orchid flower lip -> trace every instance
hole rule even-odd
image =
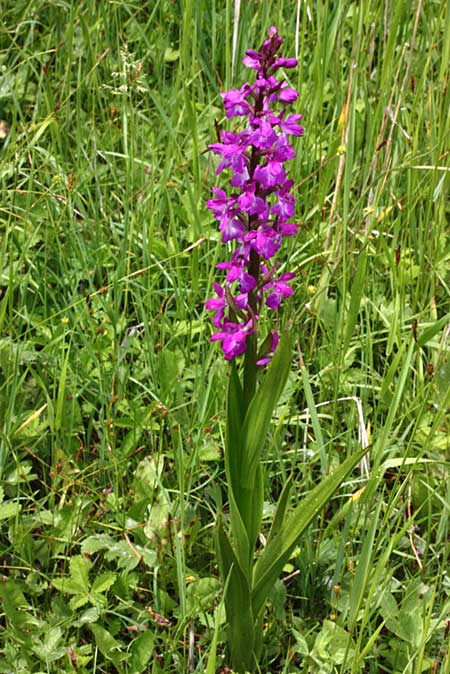
[[[291,69],[297,66],[297,59],[279,55],[283,40],[276,27],[270,26],[267,37],[258,50],[247,49],[242,63],[256,72],[254,83],[244,82],[240,87],[221,92],[226,118],[235,120],[233,130],[221,130],[217,141],[209,145],[210,150],[220,158],[216,174],[230,173],[228,188],[214,187],[207,205],[218,222],[222,240],[232,251],[231,258],[216,265],[217,270],[225,273],[225,282],[214,282],[216,297],[206,300],[204,307],[213,313],[212,321],[215,329],[210,340],[220,342],[225,360],[231,360],[246,353],[249,335],[259,334],[261,309],[277,312],[284,299],[291,297],[294,291],[290,283],[296,275],[290,272],[278,273],[279,264],[273,261],[285,238],[296,234],[298,227],[293,220],[296,200],[292,192],[294,181],[288,177],[285,164],[297,156],[290,139],[302,136],[301,116],[298,112],[288,113],[288,107],[298,100],[298,92],[277,72],[283,69]],[[255,361],[258,366],[267,365],[278,345],[278,332],[272,331],[264,342],[264,349]]]

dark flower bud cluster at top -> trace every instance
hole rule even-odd
[[[294,277],[293,273],[276,274],[278,265],[271,262],[282,243],[283,237],[295,235],[298,227],[290,221],[295,211],[295,199],[291,192],[293,181],[287,178],[283,163],[296,157],[288,136],[301,136],[303,131],[300,114],[287,114],[287,106],[298,98],[298,92],[288,86],[286,81],[275,77],[278,68],[296,68],[297,59],[277,56],[283,41],[275,27],[270,27],[267,38],[258,51],[247,50],[243,64],[257,72],[255,84],[245,82],[240,88],[221,93],[227,118],[246,117],[247,125],[240,132],[221,130],[219,142],[209,145],[210,149],[221,157],[217,174],[227,169],[231,171],[230,188],[228,192],[213,186],[214,197],[206,203],[218,220],[223,242],[237,241],[237,245],[229,261],[219,263],[216,267],[227,272],[224,285],[213,283],[218,298],[206,300],[205,307],[215,313],[212,320],[215,330],[210,340],[220,341],[225,359],[230,360],[246,352],[248,336],[258,332],[258,319],[263,303],[276,312],[284,298],[292,295],[293,291],[288,282]],[[262,366],[269,361],[278,343],[278,333],[274,330],[265,342],[264,352],[256,363]]]

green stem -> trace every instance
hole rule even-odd
[[[246,411],[256,391],[257,369],[256,361],[257,359],[257,333],[248,336],[247,341],[247,349],[245,354],[244,367],[244,401]],[[260,257],[253,249],[250,254],[249,267],[249,273],[258,283],[260,271]],[[255,317],[258,313],[258,304],[255,290],[249,292],[248,299],[249,305],[251,312]],[[249,225],[251,229],[252,220],[256,216],[251,216]]]

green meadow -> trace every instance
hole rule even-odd
[[[222,277],[215,265],[228,255],[206,201],[213,185],[225,186],[226,176],[216,176],[217,158],[208,149],[218,127],[231,129],[236,120],[225,119],[220,92],[253,77],[241,63],[246,49],[257,49],[273,24],[285,39],[283,54],[300,60],[285,76],[300,94],[291,111],[303,114],[304,136],[293,140],[298,156],[288,164],[297,206],[298,234],[284,247],[283,270],[295,271],[294,294],[280,310],[280,327],[288,325],[293,342],[292,367],[262,454],[266,473],[263,528],[259,544],[263,550],[275,504],[289,476],[293,478],[291,509],[323,478],[363,445],[369,452],[311,524],[272,589],[264,620],[264,643],[259,664],[261,674],[450,674],[450,471],[450,0],[340,0],[149,0],[3,0],[0,41],[0,674],[208,674],[232,672],[226,644],[227,624],[214,544],[215,516],[229,513],[223,457],[228,366],[217,343],[209,341],[213,328],[203,302],[214,295],[213,281]]]

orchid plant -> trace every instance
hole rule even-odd
[[[290,330],[285,330],[281,338],[278,331],[272,328],[261,337],[262,313],[276,313],[284,299],[293,295],[291,283],[295,276],[292,272],[280,272],[280,264],[274,260],[285,237],[296,235],[297,225],[291,222],[295,212],[294,181],[287,177],[285,163],[296,156],[289,137],[302,136],[301,115],[287,112],[289,106],[297,100],[298,92],[289,85],[280,73],[297,65],[297,59],[281,57],[278,53],[284,41],[273,26],[258,51],[247,50],[243,64],[257,73],[254,83],[245,82],[240,88],[222,93],[226,117],[245,120],[240,129],[221,130],[219,141],[208,147],[221,158],[217,172],[230,171],[228,190],[213,186],[213,197],[207,203],[218,221],[223,243],[233,246],[231,257],[216,266],[225,273],[224,283],[214,283],[216,298],[207,299],[204,306],[211,311],[214,330],[211,340],[220,342],[225,359],[231,363],[227,403],[227,422],[225,455],[230,527],[226,529],[222,515],[217,518],[216,538],[219,569],[226,590],[225,603],[228,625],[228,641],[233,670],[240,674],[255,671],[262,645],[264,608],[270,591],[303,533],[361,457],[362,451],[348,457],[335,472],[325,477],[292,512],[288,513],[292,478],[287,481],[277,504],[270,531],[262,551],[256,554],[256,544],[261,532],[264,491],[264,479],[261,455],[274,409],[284,388],[290,368]],[[244,355],[242,373],[236,359]]]

